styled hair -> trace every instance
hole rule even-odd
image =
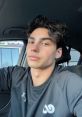
[[[35,17],[30,23],[29,25],[28,23],[26,34],[27,32],[27,37],[31,36],[30,35],[35,29],[40,28],[44,28],[48,29],[48,33],[50,37],[52,37],[54,43],[55,41],[57,48],[61,48],[60,47],[62,48],[62,53],[63,51],[62,56],[57,62],[59,63],[66,62],[70,60],[70,56],[68,48],[66,46],[66,41],[65,43],[66,39],[68,39],[70,37],[69,33],[69,29],[65,23],[62,23],[56,20],[53,20],[53,21],[49,19],[45,16],[41,15],[39,15]]]

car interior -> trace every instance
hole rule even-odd
[[[40,14],[44,15],[52,19],[56,19],[66,23],[69,26],[70,30],[71,36],[67,41],[66,39],[66,43],[69,48],[69,53],[67,54],[67,58],[66,58],[59,64],[63,64],[64,62],[69,63],[69,54],[71,50],[72,49],[76,50],[81,56],[82,52],[82,0],[0,0],[0,43],[6,41],[19,41],[23,42],[23,44],[19,57],[17,64],[18,65],[25,67],[27,67],[26,56],[26,52],[27,38],[25,33],[26,25],[36,16]],[[8,115],[9,110],[10,106],[10,93],[7,91],[6,90],[4,94],[0,92],[0,117],[7,117]],[[82,64],[82,59],[81,57],[77,60],[79,64],[75,63],[74,66],[67,66],[66,69],[71,70],[69,71],[75,72],[82,77],[82,69],[81,62]],[[75,56],[79,54],[76,54],[77,53],[73,54],[73,57],[77,57]],[[78,61],[79,59],[80,61],[80,62]],[[69,65],[68,63],[67,65]]]

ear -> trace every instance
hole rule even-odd
[[[56,59],[61,58],[62,54],[62,48],[58,48],[56,51],[55,59],[56,57]]]

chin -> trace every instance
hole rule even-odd
[[[29,64],[27,65],[31,68],[38,69],[39,67],[40,66]]]

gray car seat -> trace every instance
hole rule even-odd
[[[82,65],[76,65],[74,66],[69,66],[65,67],[65,70],[68,70],[75,73],[81,77],[82,79]]]

